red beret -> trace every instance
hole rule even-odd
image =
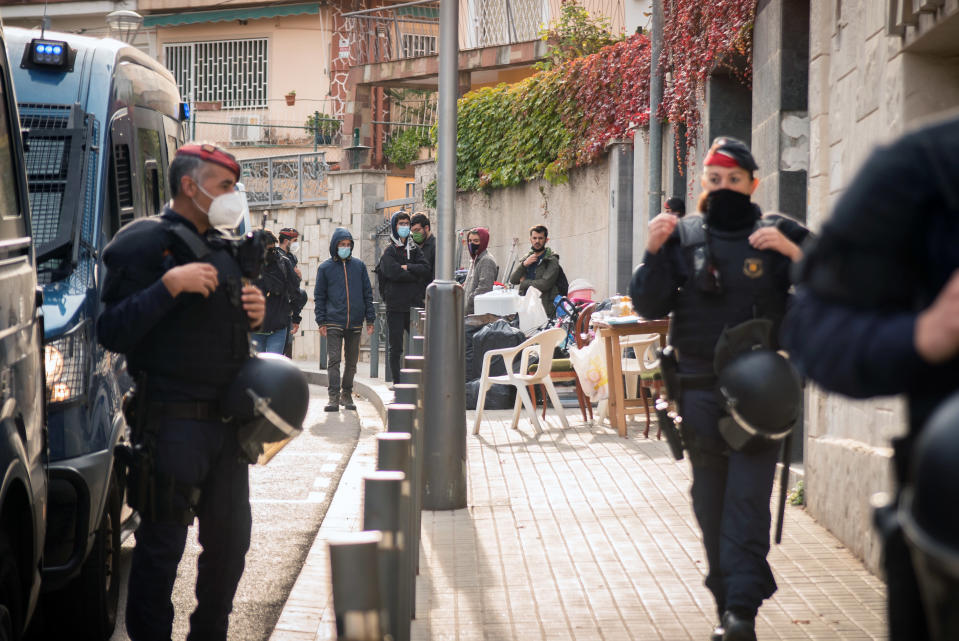
[[[228,169],[234,174],[237,180],[240,180],[241,170],[240,166],[233,155],[221,149],[214,145],[206,143],[204,144],[190,143],[182,146],[177,150],[176,155],[185,155],[199,158],[204,161],[216,164]]]

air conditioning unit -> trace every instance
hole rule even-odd
[[[234,115],[230,117],[230,142],[235,144],[252,143],[256,143],[261,141],[263,137],[263,128],[260,115]]]

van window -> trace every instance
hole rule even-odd
[[[14,156],[15,152],[13,139],[11,135],[9,115],[7,108],[7,92],[5,79],[0,74],[0,216],[6,219],[20,217],[17,194],[17,185]]]
[[[163,181],[166,173],[163,164],[161,152],[161,142],[159,133],[155,130],[137,128],[137,135],[140,154],[139,165],[144,171],[143,187],[144,191],[145,215],[150,216],[160,212],[163,202]]]

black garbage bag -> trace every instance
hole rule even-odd
[[[486,397],[484,405],[484,410],[508,409],[513,409],[516,395],[516,388],[510,385],[493,385],[487,391]],[[480,380],[478,379],[466,383],[465,397],[466,407],[467,410],[475,410],[478,402],[478,396]]]
[[[475,380],[479,375],[480,364],[474,368],[473,362],[473,336],[486,325],[499,319],[500,317],[494,314],[474,314],[472,315],[467,315],[464,322],[465,330],[465,371],[466,381]],[[477,373],[474,375],[474,369]]]
[[[513,326],[506,319],[500,319],[488,324],[473,335],[472,344],[472,370],[468,372],[469,380],[477,379],[481,376],[484,356],[490,350],[514,347],[526,340],[525,334],[518,328]],[[502,358],[494,358],[491,364],[489,375],[494,376],[506,374],[505,366]],[[518,366],[519,361],[517,357],[514,367]]]

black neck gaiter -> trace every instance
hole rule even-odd
[[[735,231],[752,227],[760,216],[758,208],[754,206],[750,199],[750,195],[728,189],[721,189],[709,193],[706,200],[706,211],[705,218],[707,225],[718,230],[729,231]]]

